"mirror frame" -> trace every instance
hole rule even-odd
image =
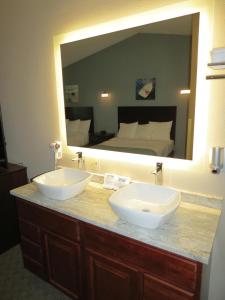
[[[192,160],[177,159],[173,160],[167,157],[160,157],[160,161],[165,161],[173,167],[176,165],[180,167],[184,165],[186,166],[192,164],[193,161],[198,162],[202,155],[202,151],[205,152],[206,137],[207,119],[206,115],[208,107],[208,98],[206,92],[200,92],[201,90],[206,91],[206,84],[202,76],[205,71],[204,65],[206,64],[208,56],[207,55],[205,49],[209,47],[209,39],[205,37],[203,40],[204,31],[208,28],[209,30],[209,18],[205,11],[205,8],[203,4],[197,5],[193,7],[191,2],[190,5],[184,5],[177,10],[177,4],[164,7],[157,10],[151,10],[146,12],[133,15],[119,19],[115,19],[112,21],[95,25],[96,26],[87,27],[64,34],[58,35],[54,37],[54,45],[56,76],[56,85],[59,111],[60,131],[61,139],[66,152],[73,153],[76,151],[83,151],[87,156],[96,158],[109,159],[109,155],[107,151],[102,150],[98,150],[80,147],[71,147],[66,145],[66,129],[65,122],[64,99],[62,72],[60,46],[62,44],[67,43],[121,30],[174,18],[183,16],[189,14],[200,13],[199,34],[201,40],[198,46],[198,59],[197,64],[198,72],[196,80],[196,102],[195,106],[196,110],[195,126],[195,131],[193,143],[193,155]],[[110,160],[122,161],[126,161],[130,163],[139,163],[144,164],[154,162],[159,159],[158,157],[132,154],[116,152],[112,152],[111,151]],[[203,109],[199,113],[201,103],[199,99],[200,94],[203,98],[205,96]],[[179,162],[177,165],[175,161]]]

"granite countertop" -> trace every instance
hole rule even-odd
[[[108,202],[109,197],[114,191],[104,189],[100,183],[90,182],[84,191],[79,195],[64,201],[50,199],[41,194],[33,183],[11,190],[11,194],[31,202],[75,218],[111,231],[145,243],[206,264],[209,262],[210,255],[222,207],[222,199],[213,197],[181,192],[181,202],[179,207],[169,221],[168,221],[156,229],[147,229],[134,225],[128,223],[120,219],[112,210]]]

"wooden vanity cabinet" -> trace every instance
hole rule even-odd
[[[61,290],[73,299],[82,299],[81,293],[83,289],[81,286],[82,282],[81,278],[82,274],[81,265],[81,256],[79,226],[78,221],[53,211],[17,198],[17,204],[19,219],[21,238],[21,244],[24,263],[25,267],[37,275],[46,280]]]
[[[202,264],[174,254],[119,235],[86,223],[82,223],[82,236],[83,246],[85,250],[86,266],[86,270],[88,281],[88,287],[91,291],[88,300],[100,300],[104,298],[92,295],[98,295],[97,288],[101,289],[101,277],[104,277],[104,280],[112,283],[111,290],[114,288],[114,280],[109,281],[111,275],[115,280],[121,279],[121,293],[125,291],[128,285],[133,296],[128,296],[121,299],[160,300],[195,300],[199,299],[201,275]],[[127,271],[123,273],[124,279],[122,283],[122,275],[117,275],[111,267],[112,263],[117,264],[119,271],[123,266],[127,266]],[[101,267],[101,259],[104,259],[104,268],[105,272],[98,275],[98,272]],[[105,293],[105,299],[108,299]],[[117,294],[116,298],[120,299]],[[138,293],[134,292],[138,289]]]
[[[25,267],[47,280],[74,299],[95,300],[198,300],[200,292],[201,270],[202,264],[180,256],[142,243],[64,215],[21,199],[17,199],[22,241],[22,249]]]

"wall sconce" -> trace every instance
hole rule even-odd
[[[104,91],[100,93],[100,96],[102,100],[108,100],[110,96],[110,94],[111,93],[107,92]]]
[[[210,150],[210,167],[212,171],[212,173],[218,174],[223,167],[224,155],[224,149],[223,147],[215,146],[217,147],[212,147]]]
[[[191,92],[191,90],[189,89],[182,89],[181,91],[180,89],[180,94],[190,94]]]

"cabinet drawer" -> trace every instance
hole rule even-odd
[[[145,271],[170,283],[189,291],[195,291],[198,287],[201,270],[201,264],[171,253],[130,239],[85,223],[82,223],[82,233],[85,247],[91,250],[114,257],[124,262],[130,263],[134,266],[138,266],[141,270]]]
[[[21,235],[27,238],[32,241],[37,242],[35,243],[40,243],[40,229],[35,225],[27,221],[20,219],[19,218],[19,223],[20,231]]]
[[[150,300],[154,299],[161,300],[192,300],[196,299],[194,294],[170,284],[164,281],[149,275],[145,274],[144,275],[144,295],[143,300]]]
[[[37,262],[41,264],[43,263],[42,252],[41,247],[33,242],[32,242],[27,239],[23,237],[21,239],[21,244],[23,255],[24,255],[31,258]]]
[[[78,221],[66,216],[56,212],[32,203],[28,203],[28,202],[21,199],[17,198],[17,204],[19,215],[22,219],[30,222],[36,224],[41,227],[52,232],[74,241],[79,241],[79,225]]]

